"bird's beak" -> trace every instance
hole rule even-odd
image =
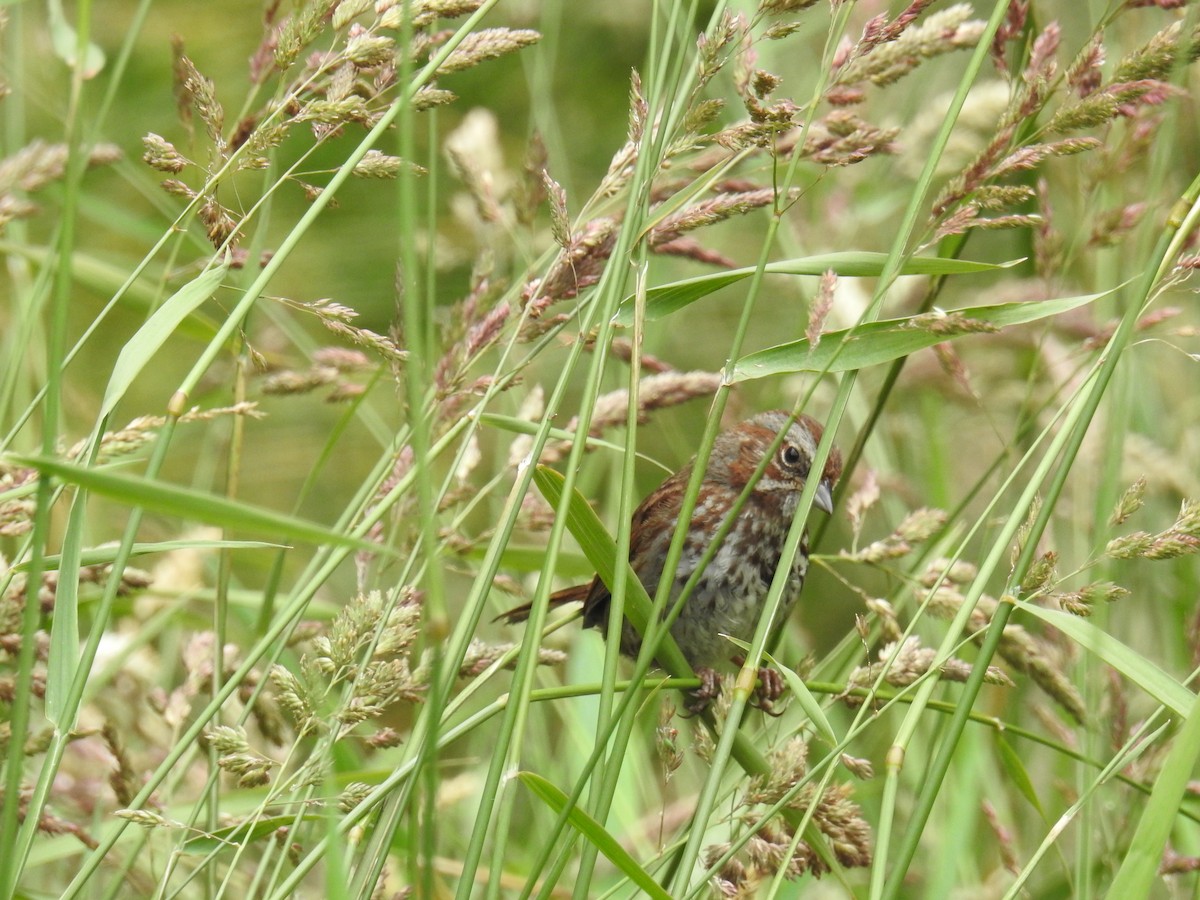
[[[831,483],[826,479],[820,482],[816,491],[812,505],[828,514],[832,515],[833,511],[833,503]]]

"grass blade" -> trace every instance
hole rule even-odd
[[[221,264],[207,269],[181,288],[159,307],[124,346],[115,364],[100,407],[99,418],[110,414],[137,376],[175,330],[192,312],[213,295],[224,279],[230,266],[227,260]]]
[[[794,670],[782,664],[769,653],[764,651],[762,661],[772,666],[782,674],[791,692],[814,727],[824,740],[832,746],[838,745],[839,740],[817,699]],[[725,635],[726,639],[744,651],[750,651],[750,644]]]
[[[937,316],[906,317],[874,322],[824,335],[815,348],[804,339],[779,345],[743,357],[735,366],[732,378],[735,382],[795,372],[844,372],[882,364],[963,335],[1030,322],[1067,312],[1111,294],[1112,290],[1099,293],[1030,303],[1020,302],[966,308],[948,313],[940,325]]]
[[[1200,755],[1200,696],[1196,696],[1186,712],[1187,720],[1169,753],[1158,777],[1126,855],[1108,893],[1109,897],[1144,897],[1153,895],[1152,885],[1158,880],[1158,872],[1167,842],[1176,823],[1176,815],[1185,793],[1193,770]]]
[[[272,542],[236,540],[172,540],[168,541],[135,543],[132,547],[129,556],[134,557],[160,553],[170,553],[183,550],[289,549],[289,545]],[[83,549],[79,561],[80,566],[94,566],[111,564],[118,554],[118,549],[112,545]],[[62,558],[58,553],[44,557],[43,566],[46,571],[53,571],[59,568]],[[22,572],[29,570],[29,561],[24,561],[13,565],[13,571]]]
[[[999,753],[1001,763],[1015,787],[1046,822],[1050,820],[1037,794],[1036,789],[1023,760],[1020,755],[1004,737],[998,734],[995,739]]]
[[[577,806],[572,808],[568,814],[569,823],[644,892],[645,896],[667,900],[671,897],[637,862],[604,827]],[[532,772],[522,771],[515,776],[557,813],[565,809],[568,798],[561,790],[547,780]]]
[[[1194,708],[1196,696],[1148,658],[1134,651],[1112,635],[1085,620],[1061,611],[1043,608],[1028,603],[1017,601],[1017,607],[1065,633],[1071,640],[1098,657],[1148,693],[1159,703],[1181,716],[1189,716]]]
[[[645,320],[651,322],[664,318],[723,288],[751,277],[757,271],[756,267],[746,267],[679,281],[649,289],[646,295]],[[846,277],[874,277],[882,273],[887,257],[884,253],[860,251],[845,251],[779,261],[765,266],[766,274],[819,276],[829,270]],[[934,257],[916,257],[906,262],[900,273],[907,275],[947,275],[976,273],[1004,268],[1020,261],[998,264],[992,264]],[[630,326],[633,320],[633,306],[631,297],[624,300],[615,320],[622,326]]]
[[[294,815],[280,815],[256,819],[250,827],[242,823],[199,835],[183,842],[180,849],[184,853],[194,855],[205,855],[225,847],[232,849],[269,837],[282,828],[293,828],[301,822],[318,823],[324,821],[324,817],[313,814],[305,814],[298,817]]]
[[[179,486],[79,466],[57,460],[33,456],[11,456],[11,460],[103,496],[149,510],[229,528],[255,532],[268,532],[303,542],[349,546],[377,553],[387,551],[379,545],[331,530],[312,522]]]

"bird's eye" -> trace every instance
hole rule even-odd
[[[802,458],[802,452],[794,445],[789,444],[784,446],[781,452],[781,459],[784,464],[790,468],[795,468],[800,465]]]

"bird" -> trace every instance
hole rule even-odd
[[[668,610],[696,570],[726,516],[781,433],[782,438],[738,514],[737,519],[698,580],[670,629],[679,649],[702,681],[688,708],[698,712],[720,692],[716,667],[730,660],[740,665],[745,661],[724,635],[750,643],[759,622],[802,491],[809,479],[824,427],[812,417],[773,409],[756,415],[718,434],[709,457],[673,583]],[[632,515],[629,562],[650,597],[655,595],[694,465],[694,458],[647,496]],[[605,629],[612,595],[598,574],[592,581],[554,592],[548,602],[554,607],[582,601],[584,627]],[[788,572],[779,610],[781,623],[800,597],[809,563],[807,528]],[[833,446],[819,477],[812,505],[830,515],[833,511],[833,490],[843,470],[840,452]],[[768,712],[784,688],[776,670],[765,668],[759,671],[758,703]],[[643,638],[627,619],[621,629],[620,650],[625,656],[637,657]],[[497,617],[511,624],[527,620],[532,605],[528,602]]]

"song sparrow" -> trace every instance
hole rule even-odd
[[[742,507],[736,521],[689,596],[670,632],[703,683],[696,696],[701,706],[716,693],[717,683],[713,666],[737,656],[734,646],[720,635],[725,634],[749,643],[753,636],[824,427],[806,414],[794,419],[788,413],[778,410],[761,413],[718,435],[704,476],[672,590],[672,602],[695,570],[720,525],[782,429],[788,432]],[[630,563],[652,598],[657,589],[694,460],[666,480],[642,502],[632,517]],[[598,575],[591,583],[560,590],[550,597],[552,607],[582,600],[585,627],[605,627],[611,594]],[[781,622],[799,598],[808,565],[808,535],[806,530],[793,561],[780,606]],[[833,447],[822,472],[813,505],[827,513],[832,513],[832,489],[841,474],[841,454]],[[762,671],[759,688],[766,709],[783,688],[777,672]],[[638,631],[626,620],[622,629],[621,652],[636,657],[642,642]],[[528,604],[506,612],[500,617],[513,624],[528,618]]]

